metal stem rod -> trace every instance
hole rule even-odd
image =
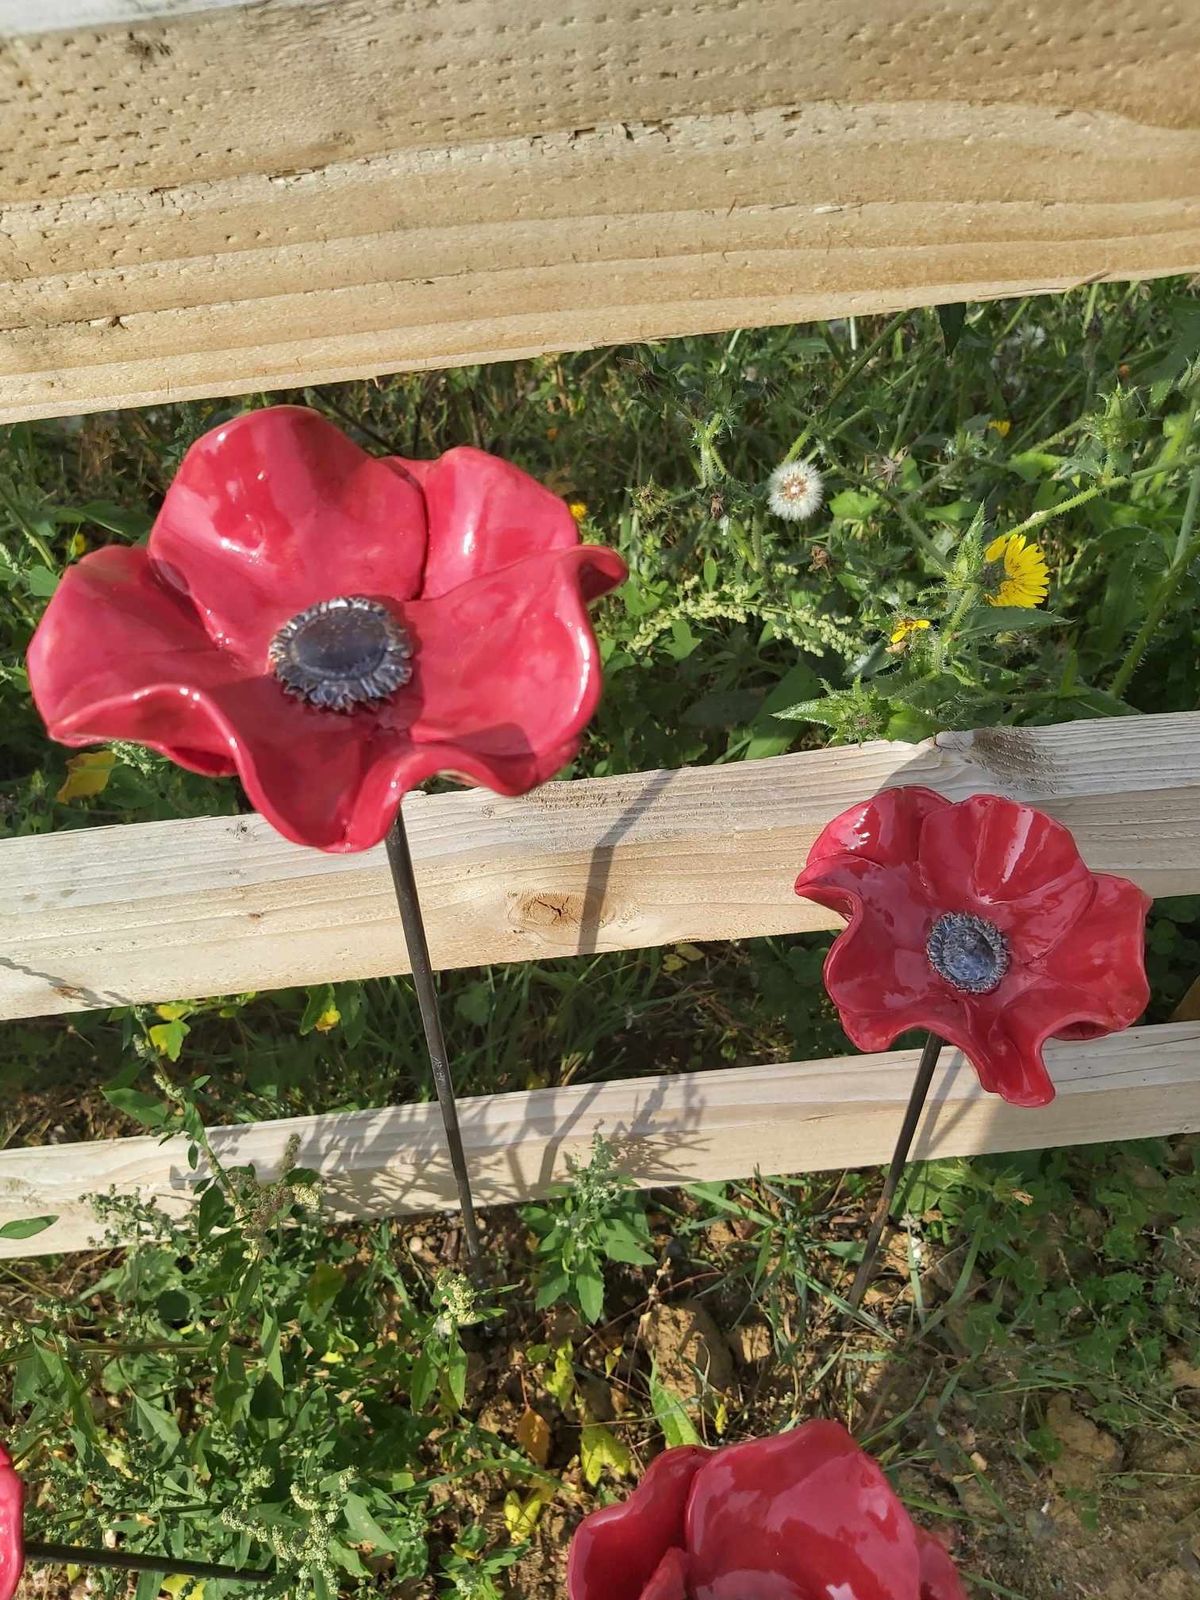
[[[264,1583],[275,1575],[271,1572],[245,1569],[216,1564],[174,1558],[166,1554],[139,1554],[113,1549],[80,1547],[43,1541],[25,1540],[24,1555],[28,1563],[69,1564],[84,1567],[102,1567],[250,1583]]]
[[[883,1191],[872,1220],[860,1265],[848,1298],[848,1305],[852,1311],[858,1311],[872,1276],[881,1240],[928,1094],[935,1069],[944,1041],[932,1033],[924,1044],[908,1105],[885,1181]]]
[[[442,1024],[435,981],[401,807],[386,838],[387,853],[411,965],[412,976],[420,1010],[435,1089],[437,1093],[460,1203],[468,1260],[473,1271],[481,1266],[481,1247]]]

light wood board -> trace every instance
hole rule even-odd
[[[1133,0],[1093,17],[1073,0],[1043,0],[1035,11],[976,0],[584,0],[564,9],[559,0],[366,0],[219,7],[130,22],[131,0],[55,0],[42,33],[0,41],[0,420],[136,405],[655,337],[1060,288],[1085,281],[1200,270],[1200,7]],[[37,8],[9,0],[11,31],[26,29]]]
[[[532,1198],[567,1175],[567,1158],[586,1159],[593,1132],[612,1141],[625,1171],[643,1187],[878,1164],[890,1155],[916,1067],[915,1051],[793,1064],[748,1067],[460,1100],[462,1128],[476,1199],[485,1206]],[[916,1160],[1200,1131],[1200,1023],[1140,1028],[1093,1043],[1050,1045],[1046,1057],[1059,1094],[1047,1109],[1019,1109],[981,1092],[971,1068],[953,1051],[939,1067],[914,1153]],[[289,1137],[300,1137],[296,1162],[321,1174],[324,1205],[332,1218],[371,1217],[453,1208],[456,1202],[437,1106],[427,1104],[213,1129],[213,1145],[223,1165],[253,1165],[261,1181],[276,1180]],[[81,1249],[103,1237],[86,1196],[102,1191],[141,1195],[178,1217],[191,1204],[196,1173],[188,1168],[186,1141],[139,1138],[0,1153],[0,1223],[20,1217],[57,1216],[56,1224],[28,1241],[0,1241],[0,1258]]]
[[[0,40],[68,29],[93,29],[113,24],[145,24],[202,12],[241,5],[275,6],[322,3],[322,0],[0,0]]]
[[[1072,827],[1089,866],[1129,876],[1154,896],[1200,892],[1200,713],[939,735],[919,745],[883,742],[717,766],[550,784],[519,800],[505,800],[481,790],[408,798],[406,813],[434,962],[443,969],[702,940],[791,933],[839,925],[836,916],[793,895],[792,884],[819,829],[840,810],[883,787],[919,783],[955,798],[993,791],[1040,805]],[[257,815],[78,830],[0,842],[0,879],[6,890],[0,924],[0,1019],[398,973],[409,966],[382,848],[360,856],[328,856],[284,842]]]

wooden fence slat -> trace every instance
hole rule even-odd
[[[883,1162],[889,1156],[912,1082],[915,1051],[782,1065],[754,1066],[477,1098],[460,1101],[460,1117],[477,1200],[486,1206],[536,1197],[567,1174],[567,1158],[585,1159],[594,1131],[613,1142],[624,1170],[642,1186],[836,1169]],[[1046,1056],[1059,1093],[1049,1108],[1023,1111],[982,1093],[970,1068],[956,1052],[942,1059],[930,1098],[931,1115],[914,1148],[918,1159],[1078,1144],[1200,1130],[1200,1023],[1138,1028],[1097,1042],[1049,1045]],[[427,1104],[217,1128],[212,1141],[223,1165],[254,1165],[260,1180],[275,1180],[288,1138],[299,1136],[298,1163],[322,1174],[324,1204],[333,1218],[370,1217],[453,1208],[456,1196],[436,1106]],[[101,1236],[85,1196],[110,1190],[154,1200],[175,1216],[187,1209],[197,1175],[186,1166],[186,1142],[141,1138],[0,1152],[0,1223],[19,1217],[57,1215],[58,1222],[29,1241],[0,1241],[0,1258],[82,1249]]]
[[[89,29],[120,23],[145,23],[244,4],[246,0],[0,0],[0,40],[68,29]],[[323,0],[266,0],[273,5],[319,3]]]
[[[1101,30],[1080,24],[1077,0],[1041,0],[1037,14],[971,0],[921,0],[882,9],[877,0],[585,1],[565,10],[557,0],[220,5],[184,0],[185,15],[86,25],[146,8],[121,0],[6,0],[8,42],[0,51],[0,421],[276,387],[590,345],[1061,288],[1077,282],[1200,270],[1200,108],[1193,88],[1200,29],[1197,8],[1128,0]]]
[[[792,894],[792,883],[818,830],[839,810],[879,788],[920,782],[953,798],[988,790],[1039,804],[1072,827],[1092,868],[1123,873],[1157,896],[1200,892],[1200,712],[938,736],[919,745],[883,742],[717,766],[552,784],[519,800],[504,800],[482,790],[410,798],[406,810],[435,964],[446,969],[701,940],[791,933],[838,925],[837,917]],[[382,848],[362,856],[328,856],[290,845],[255,815],[77,830],[0,842],[5,901],[0,927],[0,1020],[109,1006],[400,973],[409,969]]]

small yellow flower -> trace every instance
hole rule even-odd
[[[931,628],[931,622],[926,619],[918,619],[902,617],[896,620],[889,639],[893,645],[900,645],[911,635]]]
[[[1012,425],[1011,420],[1005,419],[993,419],[987,424],[1002,438],[1006,438],[1010,432]]]
[[[572,516],[577,523],[582,523],[588,514],[588,508],[587,503],[581,500],[573,500],[568,503],[568,508]]]
[[[984,556],[991,564],[1003,560],[1003,575],[994,592],[985,596],[991,605],[1033,609],[1046,599],[1048,592],[1048,568],[1045,558],[1038,546],[1029,542],[1023,534],[998,535],[986,548]]]

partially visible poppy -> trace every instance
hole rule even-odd
[[[159,751],[188,769],[210,776],[239,774],[253,805],[287,838],[328,851],[361,851],[383,839],[406,791],[437,774],[452,774],[509,795],[545,781],[572,759],[600,696],[602,671],[586,605],[624,580],[625,565],[613,549],[581,544],[576,519],[565,502],[508,462],[464,446],[431,461],[372,458],[315,411],[277,407],[247,413],[194,443],[167,493],[146,548],[108,547],[85,555],[64,574],[30,646],[28,665],[33,695],[52,735],[70,746],[129,739]]]
[[[1122,878],[1088,870],[1067,827],[1036,809],[994,795],[977,795],[956,804],[920,786],[889,789],[841,813],[817,837],[795,891],[847,917],[849,926],[834,942],[824,967],[825,985],[849,1037],[864,1051],[882,1051],[907,1029],[926,1029],[962,1050],[975,1066],[983,1087],[1022,1107],[1044,1105],[1055,1096],[1042,1056],[1046,1039],[1090,1039],[1127,1027],[1139,1018],[1150,997],[1144,966],[1144,923],[1151,901],[1136,885]]]
[[[0,1600],[13,1600],[24,1569],[24,1533],[23,1528],[24,1486],[13,1465],[11,1457],[0,1443]]]
[[[660,1454],[627,1501],[590,1514],[576,1530],[568,1556],[567,1600],[826,1600],[966,1600],[965,1591],[942,1544],[915,1526],[876,1462],[862,1451],[840,1423],[814,1419],[787,1433],[714,1450],[685,1446]]]

